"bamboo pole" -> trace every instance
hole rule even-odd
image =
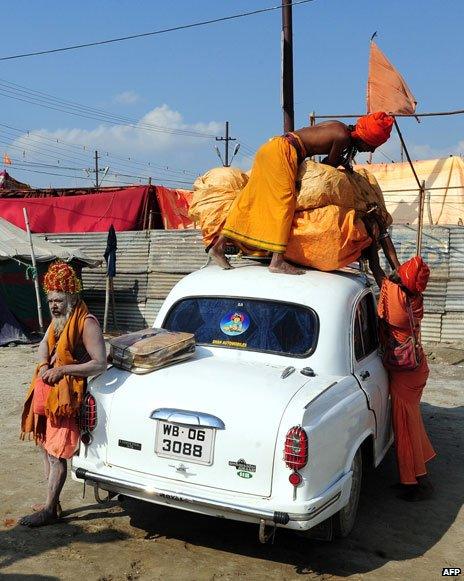
[[[420,113],[406,114],[395,114],[395,117],[409,117],[418,118],[425,117],[442,116],[446,116],[464,114],[464,109],[460,110],[447,111],[435,112]],[[329,119],[352,118],[356,118],[365,115],[365,113],[358,114],[347,114],[325,115],[315,115],[316,119]]]
[[[107,275],[106,279],[105,298],[104,314],[103,327],[103,333],[107,332],[108,315],[109,307],[109,301],[110,283],[110,279]]]
[[[23,208],[23,212],[25,221],[26,228],[28,235],[31,252],[31,258],[33,269],[33,278],[35,290],[37,306],[38,317],[40,332],[44,334],[44,329],[42,313],[42,308],[40,296],[40,290],[38,278],[37,268],[32,236],[30,228],[27,210],[26,208]]]
[[[417,257],[421,255],[422,242],[423,232],[423,220],[425,197],[425,180],[422,180],[419,195],[418,221],[418,226],[416,244],[416,251]]]
[[[114,286],[114,282],[113,277],[110,277],[110,291],[112,310],[112,315],[113,325],[116,330],[117,330],[118,324],[117,326],[116,309],[115,299]]]
[[[414,167],[404,140],[403,136],[401,132],[396,117],[394,122],[400,139],[401,144],[411,168],[419,188],[418,222],[417,236],[416,241],[416,254],[420,257],[422,244],[423,226],[423,216],[425,196],[425,182],[424,180],[421,182],[418,177]]]

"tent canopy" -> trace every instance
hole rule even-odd
[[[458,156],[451,156],[446,158],[428,160],[412,161],[420,182],[425,181],[425,196],[424,223],[432,225],[464,225],[464,160]],[[408,163],[387,163],[383,164],[368,164],[357,167],[363,167],[375,176],[384,194],[387,209],[393,217],[395,224],[404,224],[417,225],[418,217],[419,197],[418,186],[411,169]]]
[[[29,341],[24,333],[20,324],[11,312],[0,293],[0,346],[8,345],[10,343],[28,343]]]
[[[12,259],[31,261],[31,251],[27,232],[12,224],[0,217],[0,261],[4,261]],[[101,260],[91,258],[87,256],[78,248],[64,247],[58,244],[44,241],[33,235],[33,241],[35,257],[38,262],[47,262],[57,259],[61,259],[67,262],[74,260],[78,260],[84,265],[90,267],[96,267],[101,264]]]

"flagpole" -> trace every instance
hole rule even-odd
[[[413,173],[419,189],[418,221],[418,226],[416,244],[416,253],[419,257],[421,253],[422,242],[423,224],[423,215],[425,195],[425,181],[420,181],[418,177],[414,167],[407,148],[402,134],[397,121],[394,116],[394,123],[399,136],[402,148],[406,156]]]

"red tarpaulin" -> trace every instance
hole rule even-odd
[[[88,232],[106,232],[112,223],[116,231],[141,229],[144,215],[146,211],[150,186],[141,186],[124,189],[108,190],[93,194],[69,196],[33,198],[0,198],[0,216],[20,228],[25,229],[23,208],[27,208],[31,230],[35,233]]]
[[[189,216],[189,208],[191,200],[192,192],[185,190],[175,190],[156,185],[156,194],[161,213],[163,224],[165,229],[180,229],[193,228],[193,223]]]

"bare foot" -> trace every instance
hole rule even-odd
[[[38,503],[32,505],[31,508],[33,512],[39,512],[44,510],[45,508],[45,504]],[[61,518],[62,514],[62,508],[60,502],[57,503],[56,511],[56,515],[58,519]]]
[[[215,263],[223,269],[228,270],[233,268],[232,266],[225,256],[223,250],[219,248],[215,244],[210,250],[208,254]]]
[[[283,260],[275,264],[270,263],[269,270],[270,272],[294,275],[300,275],[305,274],[306,271],[303,269],[295,267]]]
[[[56,514],[52,510],[44,509],[40,511],[31,514],[23,517],[17,522],[21,525],[31,527],[39,527],[54,524],[59,520]]]
[[[269,266],[269,271],[274,273],[278,273],[294,275],[298,275],[305,274],[306,270],[293,266],[284,260],[283,254],[273,252],[271,262]]]

